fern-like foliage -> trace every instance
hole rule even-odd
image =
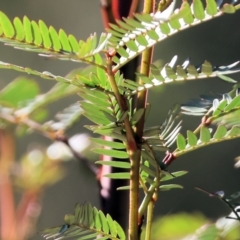
[[[95,55],[100,56],[99,53],[105,50],[108,42],[109,34],[102,34],[98,40],[96,34],[91,35],[86,41],[77,41],[73,35],[67,35],[64,30],[60,29],[58,33],[52,26],[48,27],[41,19],[38,23],[34,21],[30,21],[26,16],[22,20],[16,17],[12,23],[9,19],[4,13],[0,12],[0,41],[4,42],[8,45],[12,46],[18,49],[37,52],[44,56],[57,58],[65,60],[80,61],[95,64]]]
[[[200,134],[199,136],[193,132],[189,130],[187,132],[187,140],[182,134],[178,134],[177,139],[177,148],[178,148],[174,153],[175,156],[179,156],[186,153],[194,150],[198,148],[210,145],[210,144],[219,143],[219,142],[233,139],[238,138],[240,137],[240,127],[238,126],[234,126],[229,130],[223,125],[219,125],[213,135],[212,133],[212,129],[202,126],[200,129]]]
[[[208,78],[219,77],[223,80],[229,82],[236,83],[236,81],[225,75],[228,74],[232,74],[240,71],[238,67],[239,61],[234,63],[227,66],[213,66],[210,62],[206,61],[202,64],[198,66],[192,65],[188,59],[181,65],[176,66],[177,58],[175,55],[169,63],[162,67],[158,67],[153,64],[151,66],[151,72],[149,77],[140,73],[136,73],[141,80],[144,84],[139,84],[129,80],[124,80],[122,84],[127,94],[133,94],[140,91],[164,84],[180,81],[189,80],[195,80]]]
[[[113,68],[116,70],[120,68],[126,63],[157,43],[178,32],[205,21],[210,20],[225,13],[233,13],[240,8],[240,5],[224,4],[220,10],[215,0],[207,0],[205,9],[201,0],[194,0],[191,7],[187,1],[183,1],[181,8],[177,10],[166,20],[156,16],[152,16],[145,14],[135,14],[134,19],[124,19],[124,21],[117,21],[118,25],[111,25],[111,29],[108,31],[113,35],[109,40],[116,50],[120,57],[115,56],[113,59],[117,65]]]
[[[76,206],[74,215],[66,215],[64,219],[65,225],[53,228],[46,229],[40,233],[45,239],[68,239],[74,237],[80,240],[87,239],[99,239],[103,240],[107,239],[118,240],[125,240],[126,238],[124,231],[118,223],[112,219],[110,215],[104,215],[102,211],[97,210],[96,208],[91,206],[91,204],[87,203],[82,205],[78,204]]]

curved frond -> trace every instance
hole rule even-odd
[[[26,73],[30,75],[38,76],[45,79],[51,80],[55,80],[59,82],[71,83],[70,82],[72,81],[69,79],[61,76],[57,76],[51,73],[46,71],[42,72],[39,72],[30,68],[26,67],[23,67],[8,63],[0,61],[0,68],[5,69],[11,69],[20,72]]]
[[[234,126],[230,129],[228,130],[225,125],[219,125],[213,135],[212,131],[213,130],[208,128],[204,126],[203,125],[200,129],[200,134],[198,135],[189,130],[187,132],[187,138],[185,138],[182,134],[178,134],[176,141],[177,141],[177,149],[174,153],[175,158],[176,157],[199,148],[207,146],[211,144],[218,143],[224,141],[233,139],[238,138],[240,137],[240,126]]]
[[[67,35],[64,30],[60,29],[58,33],[52,26],[48,27],[46,25],[42,20],[39,20],[38,23],[34,21],[30,21],[26,16],[22,20],[16,17],[12,23],[6,15],[2,12],[0,12],[0,41],[4,42],[8,45],[20,49],[30,51],[37,52],[46,57],[52,57],[65,60],[80,61],[95,64],[95,55],[100,56],[99,53],[105,50],[110,36],[111,35],[103,33],[98,40],[96,34],[91,35],[86,41],[77,41],[73,35]]]
[[[66,215],[64,219],[65,223],[64,225],[58,227],[46,229],[40,232],[43,237],[47,239],[69,239],[74,237],[80,240],[83,239],[88,239],[92,240],[96,239],[100,239],[125,240],[126,238],[124,231],[118,223],[112,219],[110,215],[104,215],[102,211],[97,210],[96,208],[91,206],[91,204],[87,203],[82,205],[78,204],[76,206],[74,215]]]
[[[137,73],[137,75],[141,80],[144,84],[142,85],[138,83],[127,80],[123,80],[122,85],[126,90],[126,94],[133,94],[140,91],[164,84],[181,81],[196,80],[208,78],[219,77],[223,80],[234,83],[236,83],[236,81],[224,75],[228,74],[232,74],[240,71],[240,68],[237,68],[239,64],[239,61],[231,64],[227,66],[213,66],[210,62],[206,61],[202,64],[198,66],[191,65],[189,60],[187,60],[181,65],[176,65],[177,59],[176,55],[171,61],[171,62],[160,68],[152,64],[151,67],[151,72],[149,77],[143,74]]]
[[[116,50],[120,57],[114,56],[113,60],[118,64],[114,68],[114,70],[118,70],[122,66],[140,54],[145,50],[153,46],[157,43],[180,31],[222,15],[224,13],[233,13],[240,8],[240,5],[224,4],[220,10],[215,1],[216,0],[208,0],[205,8],[200,0],[194,0],[190,7],[188,1],[183,1],[181,8],[176,10],[167,20],[155,15],[151,16],[146,14],[135,14],[134,19],[124,19],[124,21],[117,21],[118,25],[111,25],[111,29],[108,31],[113,35],[109,40]]]

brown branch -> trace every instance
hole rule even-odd
[[[134,13],[136,13],[138,7],[139,1],[137,0],[132,0],[131,6],[128,14],[128,17],[133,17]]]
[[[110,27],[109,24],[110,23],[116,23],[113,13],[112,8],[112,0],[100,0],[101,6],[101,11],[104,27],[106,29]]]

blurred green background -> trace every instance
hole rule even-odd
[[[184,186],[183,190],[172,190],[168,192],[160,192],[159,201],[156,205],[156,212],[155,217],[183,211],[190,212],[200,212],[212,219],[227,215],[230,211],[217,199],[211,198],[198,191],[194,190],[195,185],[210,191],[224,190],[229,194],[240,190],[240,169],[234,168],[234,158],[240,154],[240,139],[204,148],[181,157],[174,162],[169,170],[173,171],[186,170],[190,173],[174,181]],[[205,59],[217,65],[229,64],[240,59],[240,30],[238,26],[240,21],[240,11],[232,16],[224,16],[173,36],[156,47],[154,59],[160,59],[167,63],[175,54],[179,55],[179,63],[183,61],[190,56],[194,64],[201,64]],[[35,21],[42,19],[47,25],[51,25],[57,29],[63,28],[67,33],[75,35],[77,39],[86,39],[92,32],[101,33],[103,29],[99,1],[77,0],[1,0],[0,4],[0,10],[7,14],[11,20],[16,16],[21,18],[25,15]],[[92,205],[99,206],[97,185],[94,175],[82,164],[75,160],[64,163],[68,173],[64,179],[45,191],[42,201],[42,213],[39,219],[37,230],[62,224],[64,214],[73,212],[75,203],[89,201]],[[176,102],[183,103],[189,99],[196,98],[201,94],[208,94],[212,92],[221,93],[231,90],[231,85],[218,79],[192,81],[162,86],[150,91],[149,96],[149,102],[153,105],[146,126],[154,126],[162,123],[168,111]],[[77,63],[66,61],[52,60],[40,57],[35,53],[29,53],[8,47],[0,43],[0,60],[22,66],[34,68],[39,71],[48,71],[58,75],[65,75],[74,68],[84,65]],[[47,147],[51,142],[38,134],[34,133],[20,138],[16,138],[18,160],[27,149],[29,144],[33,142],[38,142]],[[78,95],[50,105],[51,116],[68,105],[79,100]],[[0,89],[20,74],[9,70],[0,70]],[[187,129],[193,129],[198,125],[200,118],[183,116],[183,128],[181,132],[185,134]],[[82,127],[88,122],[82,118],[76,126],[68,131],[68,136],[78,133],[89,132]],[[35,78],[39,83],[44,93],[55,83],[47,80]],[[240,74],[234,74],[233,78],[240,81]],[[32,239],[42,239],[37,234]]]

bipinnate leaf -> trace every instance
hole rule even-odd
[[[128,80],[123,80],[122,86],[128,94],[134,94],[145,89],[148,89],[153,87],[178,81],[214,78],[220,74],[223,76],[227,74],[232,74],[240,71],[239,65],[239,61],[235,62],[232,64],[225,66],[213,66],[210,62],[206,61],[201,65],[193,66],[190,62],[188,58],[182,65],[176,65],[178,56],[174,56],[171,61],[164,66],[156,67],[153,63],[151,66],[151,74],[148,76],[138,73],[137,72],[137,76],[142,80],[143,84],[136,83]],[[184,105],[186,106],[182,106],[183,113],[191,115],[200,116],[204,115],[207,111],[206,108],[197,106],[190,106]],[[224,81],[226,79],[220,78]]]
[[[218,126],[218,127],[213,134],[211,130],[212,129],[206,128],[208,127],[202,126],[200,129],[200,136],[198,137],[195,133],[188,131],[188,140],[187,138],[188,143],[183,150],[177,149],[174,153],[175,157],[176,157],[199,148],[224,141],[229,140],[240,137],[240,125],[232,126],[228,131],[227,128],[228,123],[226,123]]]
[[[6,42],[6,44],[22,50],[31,51],[37,52],[44,56],[52,57],[60,59],[77,61],[91,63],[94,65],[98,65],[95,61],[94,57],[101,52],[106,50],[107,45],[110,34],[103,33],[98,41],[96,34],[91,35],[86,41],[80,41],[79,43],[73,35],[67,35],[64,30],[60,29],[58,33],[52,26],[48,27],[42,20],[39,20],[37,24],[35,21],[31,21],[25,16],[22,21],[18,18],[14,18],[13,25],[11,21],[3,12],[0,12],[0,41]]]
[[[118,223],[112,219],[110,215],[105,216],[102,211],[100,211],[93,207],[88,203],[82,204],[84,205],[77,204],[75,208],[75,212],[73,216],[69,214],[64,217],[65,224],[58,227],[46,229],[40,232],[43,237],[47,239],[63,239],[61,238],[70,239],[75,238],[80,240],[91,239],[89,240],[100,239],[125,240],[126,238],[124,231]]]
[[[44,79],[53,80],[55,80],[59,82],[70,83],[71,81],[72,80],[66,77],[58,76],[57,76],[51,73],[46,71],[42,72],[39,72],[30,68],[26,67],[23,67],[8,63],[0,61],[0,68],[3,69],[11,69],[17,71],[26,73],[30,75],[38,76]]]
[[[232,4],[224,4],[222,8],[219,7],[214,0],[206,0],[206,4],[203,4],[201,0],[193,0],[191,5],[191,7],[187,1],[183,1],[180,9],[176,9],[168,19],[163,19],[156,14],[149,15],[147,14],[135,14],[133,18],[123,18],[123,21],[117,21],[118,25],[110,24],[111,28],[108,32],[112,34],[109,40],[111,44],[116,50],[120,57],[114,57],[115,64],[114,71],[119,69],[128,62],[140,54],[145,50],[149,48],[180,31],[205,21],[211,20],[226,13],[233,13],[240,8],[235,2]],[[198,74],[196,70],[190,66],[188,67],[188,72],[193,75]],[[204,73],[208,74],[208,69],[204,68]],[[172,74],[166,74],[169,76]]]

